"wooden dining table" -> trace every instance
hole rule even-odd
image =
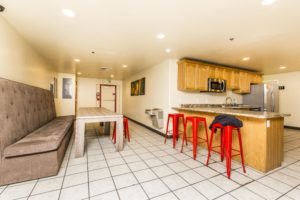
[[[123,150],[123,136],[124,138],[123,129],[123,115],[118,113],[116,113],[105,108],[93,107],[81,107],[83,108],[79,108],[77,114],[76,118],[75,139],[75,156],[76,158],[84,156],[85,138],[85,124],[87,123],[108,122],[116,122],[116,141],[115,148],[116,146],[116,151],[120,151]]]

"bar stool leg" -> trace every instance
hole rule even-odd
[[[164,144],[166,144],[167,137],[168,133],[169,121],[170,117],[168,115],[167,126],[166,131]]]
[[[224,129],[222,129],[220,130],[221,134],[220,138],[221,140],[221,162],[225,161],[224,160],[224,150],[225,144],[223,143],[225,143],[224,139],[225,139],[224,133]]]
[[[244,161],[244,157],[243,150],[242,141],[240,129],[237,129],[238,133],[239,144],[240,148],[241,161],[242,161],[243,172],[246,173],[246,171]]]
[[[230,180],[231,174],[231,157],[232,153],[231,155],[232,143],[232,127],[230,126],[226,126],[224,127],[225,131],[225,135],[226,139],[225,138],[226,144],[225,143],[226,153],[226,161],[227,175]]]
[[[182,138],[182,143],[181,154],[183,151],[184,141],[186,141],[186,145],[187,145],[186,132],[187,122],[188,122],[187,120],[184,124],[184,130]]]
[[[207,124],[205,119],[204,124],[206,133],[206,137],[207,147],[209,146],[208,135],[208,130],[207,132],[208,128],[207,130]]]
[[[206,166],[208,166],[211,155],[211,151],[213,139],[215,130],[215,128],[213,127],[211,132],[210,143],[208,149],[208,156],[206,164]]]
[[[198,124],[195,119],[193,122],[193,157],[195,161],[196,159],[197,152],[198,138],[198,133],[197,135],[198,129]]]
[[[173,123],[172,121],[173,125],[173,148],[175,148],[176,143],[177,139],[178,129],[178,118],[177,117],[173,117]]]

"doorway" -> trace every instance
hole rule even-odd
[[[100,107],[101,107],[105,108],[114,112],[116,112],[117,100],[117,89],[116,85],[114,85],[100,84]]]

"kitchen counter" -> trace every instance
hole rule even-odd
[[[223,108],[219,105],[210,105],[206,106],[200,105],[193,105],[189,107],[174,107],[173,109],[187,116],[197,116],[206,118],[207,124],[210,125],[216,116],[222,114],[226,114],[235,116],[243,122],[243,126],[241,129],[245,161],[246,165],[250,166],[262,172],[268,172],[280,166],[283,159],[283,143],[284,115],[279,113],[264,112],[245,110],[241,110],[228,108]],[[234,130],[232,141],[233,149],[239,149],[239,145],[237,135]],[[202,138],[206,137],[204,126],[199,124],[198,136]],[[220,134],[215,134],[213,142],[213,146],[220,146]],[[187,132],[188,136],[192,135],[192,130],[191,123],[187,123]],[[204,142],[197,144],[203,148],[208,148]],[[234,160],[240,161],[240,156],[233,157]],[[182,128],[181,119],[179,127]],[[210,132],[209,137],[210,139]]]
[[[242,109],[223,108],[221,107],[185,107],[187,108],[179,107],[173,107],[173,109],[179,111],[196,112],[200,112],[218,114],[225,114],[237,116],[246,117],[257,118],[262,119],[281,118],[290,115],[271,112],[257,111],[253,111]]]

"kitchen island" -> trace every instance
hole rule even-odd
[[[284,120],[284,115],[278,113],[254,111],[233,109],[203,107],[188,108],[179,107],[174,107],[173,109],[187,116],[196,116],[205,117],[207,121],[207,124],[211,124],[216,115],[226,114],[235,116],[242,121],[244,125],[241,129],[242,134],[243,148],[245,159],[245,164],[254,168],[262,172],[267,172],[281,166],[281,162],[283,161],[283,142]],[[237,134],[233,133],[232,146],[235,149],[239,149]],[[220,134],[216,134],[214,137],[213,146],[220,146]],[[205,131],[203,126],[200,126],[199,135],[200,137],[205,138]],[[189,123],[187,129],[187,136],[191,135],[191,128]],[[237,156],[232,159],[240,161],[240,157]],[[200,146],[207,148],[204,142]],[[209,136],[210,138],[210,131]]]

